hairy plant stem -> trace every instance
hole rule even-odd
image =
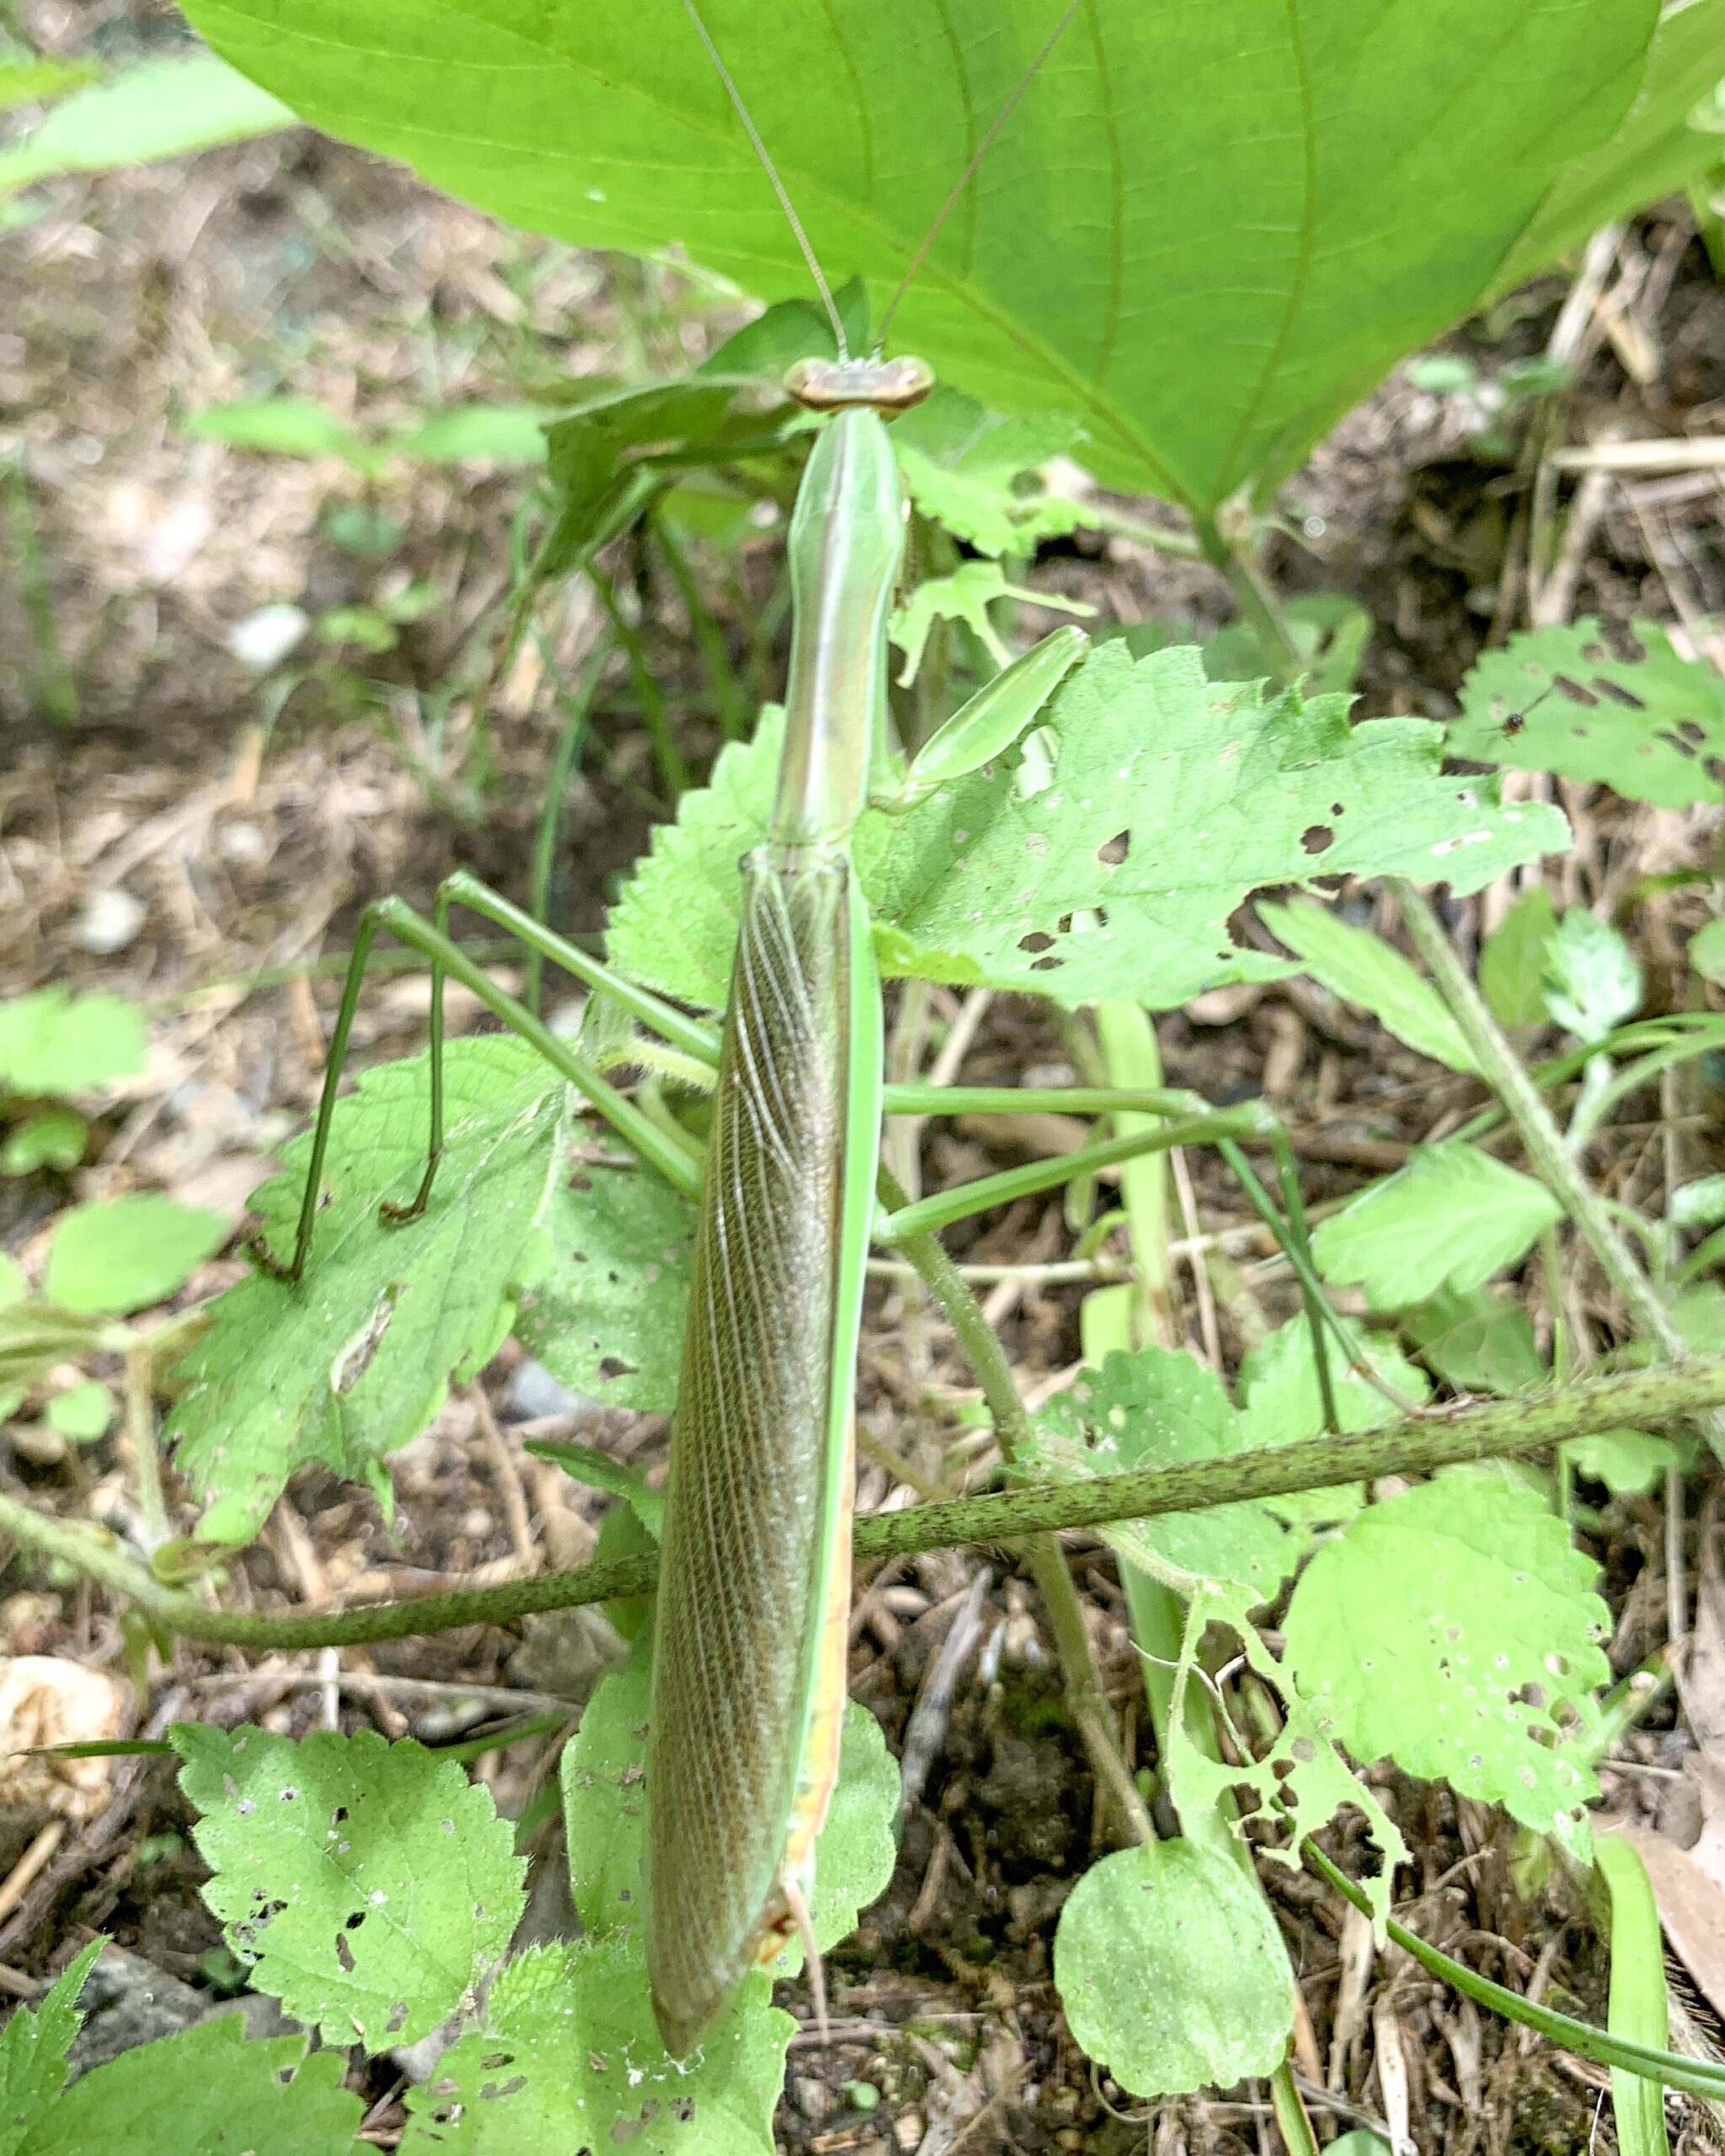
[[[1725,1403],[1725,1355],[1586,1380],[1555,1394],[1429,1411],[1378,1428],[1199,1461],[1065,1482],[1039,1484],[865,1517],[856,1523],[855,1556],[868,1561],[968,1543],[1011,1545],[1032,1536],[1178,1513],[1481,1460],[1527,1457],[1575,1438],[1618,1427],[1658,1428],[1690,1420]],[[651,1593],[658,1562],[653,1555],[585,1566],[499,1584],[425,1594],[339,1611],[316,1609],[287,1617],[225,1612],[163,1585],[109,1534],[51,1518],[0,1491],[0,1532],[135,1601],[162,1631],[264,1651],[365,1644]]]
[[[1149,1814],[1124,1756],[1093,1652],[1081,1604],[1060,1545],[1051,1533],[1030,1537],[1023,1553],[1044,1603],[1065,1684],[1067,1700],[1096,1775],[1126,1840],[1142,1844],[1155,1837]],[[905,1237],[898,1246],[916,1268],[950,1324],[977,1377],[993,1417],[996,1443],[1009,1470],[1025,1455],[1031,1439],[1031,1425],[1000,1342],[975,1295],[932,1233]],[[882,1171],[882,1198],[894,1209],[903,1208],[904,1196]]]
[[[1680,1364],[1693,1359],[1693,1350],[1597,1193],[1593,1189],[1519,1056],[1499,1027],[1426,897],[1407,880],[1391,878],[1391,889],[1411,940],[1438,986],[1485,1076],[1514,1124],[1535,1170],[1572,1219],[1639,1332],[1669,1361]],[[1721,1462],[1725,1462],[1725,1417],[1715,1412],[1701,1418],[1701,1427]]]

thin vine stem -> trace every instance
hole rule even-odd
[[[1380,1428],[1214,1459],[1071,1481],[1048,1482],[867,1516],[856,1523],[854,1553],[863,1562],[967,1544],[1010,1545],[1038,1535],[1217,1507],[1392,1474],[1421,1472],[1474,1460],[1529,1457],[1575,1438],[1618,1427],[1657,1428],[1685,1422],[1725,1404],[1725,1355],[1592,1379],[1548,1395],[1438,1408]],[[366,1644],[651,1593],[658,1560],[650,1555],[545,1573],[516,1581],[409,1597],[343,1611],[318,1609],[280,1616],[223,1611],[164,1586],[110,1534],[52,1518],[0,1491],[0,1532],[133,1600],[159,1631],[262,1651]]]
[[[1409,935],[1491,1086],[1516,1128],[1535,1169],[1570,1217],[1640,1333],[1673,1364],[1690,1360],[1694,1351],[1613,1219],[1609,1208],[1591,1186],[1520,1059],[1498,1025],[1426,897],[1410,881],[1391,878],[1391,888]],[[1717,1455],[1725,1463],[1725,1417],[1716,1414],[1705,1417],[1701,1427]]]

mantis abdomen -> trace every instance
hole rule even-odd
[[[670,2050],[691,2050],[755,1961],[776,1953],[812,1882],[812,1849],[836,1771],[848,1590],[852,1390],[862,1278],[856,1191],[871,1192],[879,1124],[879,998],[866,917],[841,849],[807,846],[787,867],[781,850],[761,848],[745,862],[739,942],[716,1095],[671,1453],[672,1470],[657,1620],[649,1806],[649,1961],[655,2009]]]

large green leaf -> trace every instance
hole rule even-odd
[[[1543,803],[1500,804],[1494,783],[1442,776],[1440,729],[1419,718],[1384,718],[1350,728],[1342,696],[1264,695],[1262,685],[1210,685],[1194,648],[1163,649],[1135,662],[1119,643],[1101,646],[1061,687],[1038,740],[1055,739],[1051,766],[1006,757],[899,818],[873,811],[857,827],[853,856],[875,919],[877,949],[888,972],[1049,995],[1070,1006],[1118,996],[1169,1008],[1218,982],[1284,972],[1285,964],[1233,944],[1226,921],[1249,891],[1317,874],[1403,874],[1472,892],[1514,863],[1568,843],[1562,816]],[[721,755],[710,787],[684,796],[676,824],[661,828],[611,919],[611,955],[623,971],[675,996],[717,1008],[727,992],[740,895],[738,857],[765,833],[782,723],[769,711],[752,741]]]
[[[1722,145],[1717,133],[1690,125],[1690,115],[1725,77],[1725,0],[1675,0],[1665,8],[1648,53],[1642,78],[1630,109],[1608,141],[1566,169],[1502,266],[1495,288],[1505,291],[1580,245],[1598,228],[1686,184],[1719,158]]]
[[[1491,1466],[1452,1470],[1365,1512],[1313,1559],[1295,1588],[1284,1623],[1286,1664],[1328,1730],[1363,1764],[1387,1755],[1415,1775],[1446,1779],[1459,1793],[1503,1804],[1525,1824],[1573,1834],[1578,1807],[1597,1792],[1589,1757],[1597,1723],[1594,1691],[1611,1673],[1599,1641],[1608,1627],[1608,1609],[1594,1589],[1594,1569],[1535,1489],[1510,1470]]]
[[[420,1181],[427,1136],[426,1060],[421,1057],[371,1071],[338,1107],[324,1169],[324,1197],[304,1278],[296,1286],[259,1271],[212,1305],[213,1324],[179,1367],[186,1389],[168,1426],[179,1468],[208,1505],[199,1530],[207,1541],[242,1543],[254,1534],[293,1470],[316,1459],[350,1476],[378,1478],[383,1456],[413,1438],[438,1410],[451,1374],[482,1364],[505,1337],[514,1310],[508,1297],[548,1203],[562,1127],[565,1086],[528,1048],[507,1038],[451,1043],[446,1051],[446,1146],[430,1203],[418,1219],[393,1225],[379,1216],[379,1198],[408,1201]],[[284,1170],[254,1200],[271,1249],[290,1255],[310,1142],[302,1136],[283,1151]]]
[[[1471,307],[1572,161],[1594,152],[1621,122],[1641,83],[1657,0],[1320,0],[1269,10],[1258,0],[1090,0],[937,240],[897,323],[895,340],[1000,410],[1077,408],[1090,429],[1089,460],[1114,484],[1155,488],[1208,508],[1254,477],[1278,474],[1395,360]],[[677,0],[551,7],[532,0],[188,0],[187,12],[223,53],[320,127],[409,161],[434,183],[518,222],[585,244],[651,253],[673,242],[765,299],[807,292],[807,272],[740,126]],[[1059,17],[1055,0],[710,0],[706,13],[832,278],[860,271],[880,295],[897,280],[982,135]]]
[[[1331,1282],[1362,1284],[1372,1308],[1388,1309],[1428,1299],[1447,1289],[1461,1292],[1481,1285],[1498,1270],[1519,1261],[1542,1230],[1560,1218],[1561,1208],[1543,1185],[1460,1139],[1413,1149],[1404,1168],[1370,1187],[1319,1226],[1313,1241],[1318,1268]]]
[[[122,997],[107,994],[74,995],[63,987],[51,986],[0,1003],[0,1091],[32,1097],[72,1092],[143,1070],[146,1054],[145,1022],[141,1008]]]
[[[1719,801],[1725,793],[1725,683],[1710,665],[1680,656],[1662,629],[1647,622],[1634,624],[1631,657],[1621,656],[1605,638],[1597,619],[1589,616],[1573,624],[1547,627],[1513,638],[1503,649],[1485,652],[1466,678],[1461,691],[1462,714],[1448,726],[1451,751],[1473,761],[1555,773],[1578,781],[1604,782],[1625,797],[1674,808]]]
[[[1182,1838],[1114,1852],[1090,1867],[1062,1908],[1055,1940],[1055,1978],[1074,2037],[1126,2090],[1140,2096],[1182,2092],[1271,2073],[1281,2063],[1294,2018],[1293,1978],[1274,1918],[1257,1884],[1231,1855]]]
[[[178,1724],[172,1731],[184,1793],[200,1813],[193,1837],[213,1875],[202,1891],[259,1989],[280,1999],[287,2013],[339,2046],[358,2038],[372,2052],[417,2041],[473,2003],[477,1987],[501,1959],[522,1910],[525,1860],[514,1854],[514,1830],[458,1762],[439,1758],[410,1739],[393,1745],[375,1732],[314,1732],[298,1742],[252,1726],[230,1733],[203,1724]]]

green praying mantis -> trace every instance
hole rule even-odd
[[[1108,1088],[959,1089],[884,1084],[882,998],[868,910],[846,846],[865,808],[904,809],[1011,750],[1088,649],[1079,629],[1059,629],[991,681],[908,760],[893,746],[887,693],[887,625],[904,552],[906,512],[887,426],[933,387],[919,360],[848,357],[836,308],[778,175],[693,4],[685,4],[789,217],[837,332],[840,357],[800,361],[786,380],[788,395],[823,419],[801,479],[788,543],[793,628],[777,798],[766,840],[740,863],[740,919],[730,995],[721,1031],[621,977],[464,873],[441,886],[430,922],[397,899],[381,900],[363,917],[333,1037],[291,1258],[258,1254],[269,1269],[296,1283],[310,1262],[332,1116],[369,951],[384,928],[431,962],[430,1136],[423,1178],[409,1203],[382,1202],[385,1219],[410,1219],[433,1203],[444,1130],[442,985],[452,976],[545,1057],[638,1155],[699,1204],[692,1283],[671,1439],[647,1758],[649,1817],[645,1944],[654,2017],[669,2052],[688,2057],[750,1974],[800,1934],[807,1943],[817,1840],[836,1774],[850,1588],[856,1369],[868,1257],[978,1210],[1185,1140],[1268,1135],[1252,1109],[1207,1117],[1184,1094]],[[606,1073],[482,972],[447,934],[457,904],[506,930],[649,1030],[682,1065],[710,1074],[715,1097],[703,1162]],[[1162,1118],[1054,1161],[1030,1164],[911,1204],[879,1201],[883,1115],[1039,1108]],[[943,219],[1076,8],[1074,0],[987,134],[941,215]]]

